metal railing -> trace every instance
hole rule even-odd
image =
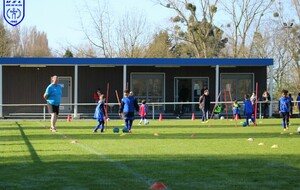
[[[179,114],[189,116],[193,113],[197,114],[198,113],[200,114],[199,106],[199,102],[156,102],[152,103],[147,103],[148,107],[148,116],[153,119],[158,118],[159,114],[164,114],[172,116],[175,116]],[[0,112],[0,117],[3,118],[25,118],[23,119],[37,118],[45,120],[50,115],[47,111],[47,104],[0,104],[0,108],[2,112]],[[73,118],[85,118],[93,118],[93,114],[97,103],[78,103],[76,104],[72,103],[70,104],[61,104],[61,106],[71,106],[72,110],[65,111],[61,110],[59,115],[62,116],[72,115]],[[223,107],[223,111],[219,114],[232,116],[232,106],[233,102],[217,102],[219,104]],[[118,117],[119,103],[108,103],[108,114]],[[272,109],[267,114],[271,113],[270,117],[271,116],[278,113],[278,101],[269,102],[269,109]],[[261,101],[258,104],[257,117],[262,118],[264,114],[263,105],[266,103]],[[298,108],[297,101],[293,101],[294,106],[293,109],[295,114],[299,114]],[[238,102],[240,105],[240,111],[243,116],[243,102]],[[216,104],[216,102],[211,102],[211,112]]]

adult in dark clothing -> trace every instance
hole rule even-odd
[[[263,104],[262,105],[263,114],[263,118],[268,118],[269,109],[270,101],[271,101],[270,94],[266,91],[264,91],[262,97]]]
[[[205,90],[208,90],[206,85],[205,84],[201,90],[201,94],[199,95],[203,95]]]
[[[208,113],[210,109],[210,100],[209,91],[207,90],[205,90],[203,95],[201,97],[200,95],[199,102],[199,107],[202,112],[202,123],[204,123],[208,122]]]

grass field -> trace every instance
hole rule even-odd
[[[59,121],[57,125],[58,133],[52,133],[44,126],[49,126],[49,122],[33,121],[0,121],[0,189],[100,189],[123,189],[137,190],[148,189],[154,182],[161,182],[171,190],[182,189],[253,189],[257,190],[266,189],[300,189],[300,135],[296,131],[300,124],[300,119],[292,119],[290,130],[283,133],[281,126],[281,120],[277,119],[258,120],[258,127],[242,127],[238,120],[238,128],[234,127],[234,122],[226,120],[214,120],[205,125],[198,120],[173,120],[151,121],[149,126],[138,126],[135,120],[132,134],[113,133],[112,128],[116,126],[122,128],[121,121],[110,121],[105,134],[92,134],[96,122],[91,120],[84,120],[67,122]],[[274,145],[278,145],[278,148],[270,148]],[[247,141],[251,137],[255,141]],[[75,139],[77,143],[72,143]]]

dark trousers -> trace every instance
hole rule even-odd
[[[282,120],[282,127],[285,129],[288,125],[289,127],[289,112],[281,112]]]
[[[206,109],[201,109],[202,113],[202,121],[204,121],[208,120],[208,110]]]

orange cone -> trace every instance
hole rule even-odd
[[[70,122],[71,121],[71,117],[72,116],[68,115],[67,120],[67,122]]]
[[[159,117],[159,121],[162,121],[162,114],[160,114]]]
[[[192,114],[192,116],[191,120],[195,120],[195,116],[193,112]]]
[[[166,189],[167,187],[162,183],[155,183],[149,187],[151,188],[149,189]]]

